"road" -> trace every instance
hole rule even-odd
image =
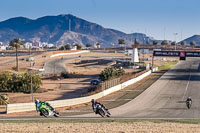
[[[44,68],[45,71],[43,72],[44,76],[46,74],[60,74],[62,72],[69,72],[69,71],[66,67],[67,60],[68,61],[74,59],[82,59],[90,57],[94,58],[98,58],[102,57],[107,58],[112,58],[109,56],[99,56],[101,57],[95,56],[87,56],[79,57],[79,55],[75,56],[67,57],[62,57],[64,58],[60,57],[60,58],[51,60],[45,63]],[[117,57],[119,56],[114,56]]]
[[[181,61],[174,66],[175,67],[164,74],[164,75],[145,91],[140,95],[128,103],[116,108],[110,110],[112,117],[123,118],[121,117],[132,118],[200,118],[200,63],[200,59],[196,58],[187,58],[187,61]],[[193,101],[192,107],[189,111],[186,107],[185,100],[189,95]],[[87,114],[79,116],[77,117],[94,117],[94,114]]]
[[[200,63],[200,59],[196,58],[187,58],[187,61],[179,61],[172,69],[167,72],[158,80],[140,95],[131,101],[123,105],[113,109],[109,109],[112,115],[112,118],[200,118]],[[79,115],[75,116],[60,116],[60,119],[77,118],[85,119],[92,118],[97,118],[101,116],[93,114],[95,113],[90,114]],[[190,96],[192,98],[193,102],[192,106],[190,110],[186,108],[185,99]],[[29,117],[24,119],[30,119]]]

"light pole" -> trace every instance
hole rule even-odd
[[[33,103],[33,86],[32,81],[33,83],[32,79],[33,81],[32,77],[33,79],[32,74],[32,62],[31,64],[31,71],[30,69],[31,73],[31,89],[32,101]]]
[[[179,33],[174,33],[175,41],[175,52],[176,50],[176,37],[178,34]]]
[[[32,59],[34,58],[31,58],[31,44],[29,44],[29,54],[30,68],[30,74],[31,80],[30,78],[31,82],[31,87],[30,85],[31,89],[31,94],[32,98],[31,100],[33,103],[33,87],[32,83],[33,85],[32,81],[33,83],[32,78]]]

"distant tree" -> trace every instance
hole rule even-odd
[[[115,77],[119,77],[125,74],[125,72],[123,68],[118,68],[110,67],[106,67],[101,73],[99,76],[99,79],[103,81],[105,81]]]
[[[156,41],[155,39],[153,42],[153,45],[157,45],[158,43],[157,39]]]
[[[161,45],[168,45],[168,41],[167,40],[163,40],[161,43]]]
[[[181,41],[181,45],[184,46],[186,46],[186,42],[185,41]]]
[[[73,46],[77,46],[77,49],[80,50],[82,49],[82,46],[79,44],[77,43]]]
[[[88,48],[92,47],[92,44],[87,43],[86,46]]]
[[[190,46],[194,48],[196,45],[195,41],[191,41],[190,44]]]
[[[39,87],[43,84],[42,83],[41,79],[39,75],[35,73],[31,73],[33,74],[27,72],[23,73],[22,72],[18,73],[6,72],[4,72],[0,74],[0,92],[19,92],[30,93],[31,91],[31,80],[32,78],[32,82],[33,92],[35,92],[41,88]]]
[[[140,43],[135,37],[134,44],[136,47],[140,45]]]
[[[125,45],[125,40],[123,39],[118,39],[118,44],[123,45]]]
[[[67,44],[63,46],[58,50],[70,50],[71,47],[70,44]]]
[[[150,41],[148,39],[146,42],[146,45],[150,45]]]
[[[18,71],[18,48],[21,48],[19,47],[24,45],[21,38],[16,38],[14,39],[11,41],[10,40],[9,46],[13,47],[14,49],[15,47],[16,53],[16,71]]]
[[[171,41],[171,45],[176,45],[176,42],[174,40],[172,43]]]
[[[70,44],[67,44],[64,46],[66,50],[70,50],[71,46]]]

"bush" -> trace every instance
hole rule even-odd
[[[5,72],[0,75],[0,92],[19,92],[30,93],[31,91],[31,74],[29,73],[15,73],[9,72]],[[32,76],[32,82],[33,92],[36,92],[40,87],[40,86],[42,83],[40,78],[38,74],[33,73]]]
[[[70,76],[71,75],[67,72],[61,72],[61,77],[65,78],[69,78]]]
[[[118,77],[124,75],[125,73],[124,69],[123,68],[119,68],[119,69],[111,67],[108,67],[104,69],[99,76],[100,80],[101,80],[103,81],[108,80],[114,77]]]

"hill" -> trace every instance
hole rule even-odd
[[[0,41],[6,43],[7,43],[14,38],[18,38],[19,37],[25,39],[25,41],[35,43],[41,42],[45,42],[52,43],[58,45],[62,45],[68,43],[72,44],[77,43],[84,45],[88,43],[94,44],[94,43],[98,42],[102,44],[102,46],[107,46],[118,43],[118,39],[125,39],[127,45],[128,44],[133,44],[135,38],[139,38],[137,39],[142,43],[144,39],[143,38],[147,39],[151,42],[152,42],[152,38],[145,35],[146,34],[139,33],[127,34],[117,30],[105,28],[102,26],[85,20],[69,14],[68,15],[64,14],[65,15],[51,16],[47,16],[39,18],[34,20],[27,18],[23,17],[19,17],[13,18],[0,22]]]

